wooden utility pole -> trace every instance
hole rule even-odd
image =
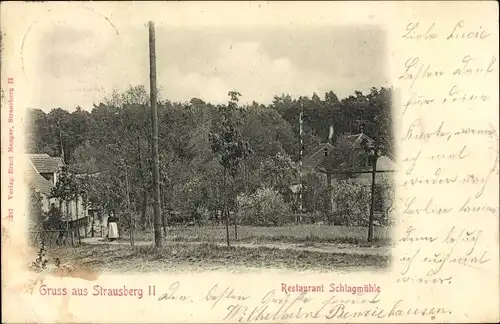
[[[303,209],[303,151],[304,147],[303,142],[303,116],[304,112],[303,101],[301,97],[300,99],[300,103],[299,124],[299,146],[300,144],[299,151],[299,212],[300,216],[296,219],[298,224],[300,219],[299,217],[302,217]]]
[[[156,67],[155,38],[155,33],[154,24],[151,20],[149,23],[149,37],[150,71],[151,112],[152,126],[152,144],[153,166],[153,177],[154,199],[154,235],[155,247],[159,249],[162,245],[161,220],[160,206],[159,183],[159,167],[158,144],[158,128],[157,105]]]

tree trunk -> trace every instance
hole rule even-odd
[[[237,224],[237,216],[235,211],[234,216],[234,229],[235,237],[236,241],[238,239]]]
[[[131,209],[130,199],[129,184],[128,176],[128,172],[125,168],[125,180],[126,192],[127,206],[127,210],[129,214],[130,237],[130,241],[133,249],[135,244],[134,239],[134,222],[133,217],[134,219]]]
[[[376,168],[377,160],[378,159],[374,158],[372,170],[372,176],[371,195],[371,199],[370,210],[369,219],[368,238],[368,242],[372,242],[373,240],[373,234],[374,228],[373,230],[374,214],[375,195],[376,173]]]
[[[147,226],[147,199],[148,201],[147,191],[143,189],[143,193],[141,209],[141,226],[143,230],[145,230]]]
[[[80,222],[79,224],[78,220],[76,221],[77,227],[77,232],[78,244],[81,244],[81,239],[80,226]]]
[[[215,225],[218,226],[219,226],[221,222],[220,223],[221,216],[220,218],[219,212],[220,210],[218,206],[215,210]]]
[[[66,217],[69,221],[70,217],[70,202],[69,200],[65,202],[66,212]]]
[[[84,212],[83,210],[84,216],[85,216],[87,220],[86,222],[89,222],[89,217],[87,212],[86,216],[85,213],[87,210],[87,202],[85,198],[83,201],[83,206]],[[87,238],[88,237],[88,233],[87,228],[88,223],[86,223],[85,228],[85,238]]]
[[[226,168],[224,168],[223,175],[223,205],[224,203],[223,210],[223,214],[225,210],[226,215],[225,217],[226,235],[227,243],[228,247],[230,246],[229,231],[229,214],[227,208],[227,201],[226,182]]]
[[[166,239],[167,232],[166,219],[166,217],[165,212],[166,211],[162,210],[162,224],[163,232]]]
[[[93,238],[95,235],[95,228],[94,230],[95,222],[95,212],[92,212],[91,230],[91,237]]]
[[[165,239],[167,234],[166,223],[166,217],[165,198],[165,186],[166,185],[162,184],[160,194],[161,192],[162,211],[161,216],[162,216],[161,220],[162,222],[162,226]]]

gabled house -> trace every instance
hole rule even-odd
[[[324,174],[327,182],[332,182],[338,180],[352,179],[356,183],[367,186],[371,186],[372,182],[372,166],[363,145],[365,143],[372,147],[375,141],[366,134],[362,133],[345,136],[340,145],[338,141],[335,146],[329,143],[322,143],[312,151],[313,153],[304,160],[304,168],[310,172],[315,171]],[[390,206],[388,202],[384,201],[380,183],[383,182],[393,183],[393,173],[396,169],[396,165],[393,156],[381,155],[377,161],[375,183],[375,213],[385,213]],[[336,208],[335,207],[332,201],[332,208]],[[338,148],[342,144],[342,149]]]
[[[61,168],[65,166],[65,164],[61,157],[52,157],[47,154],[26,154],[26,162],[28,166],[26,169],[25,176],[26,182],[30,190],[38,191],[42,196],[42,205],[45,212],[49,210],[52,203],[59,207],[59,202],[57,198],[52,197],[52,189],[57,183]],[[75,222],[88,217],[88,213],[87,209],[84,205],[82,197],[78,197],[78,199],[60,204],[61,212],[65,220],[69,222]]]
[[[39,173],[29,158],[25,160],[24,177],[25,184],[30,192],[34,191],[40,194],[42,201],[42,212],[48,212],[51,204],[56,202],[54,198],[51,198],[52,194],[51,193],[54,186],[53,182],[48,180]]]
[[[30,160],[34,167],[37,172],[43,177],[49,181],[54,185],[56,184],[57,180],[57,176],[59,172],[61,167],[65,165],[62,158],[56,157],[51,157],[47,154],[27,154],[28,159]]]
[[[363,146],[364,141],[369,145],[373,145],[375,141],[363,133],[352,135],[344,137],[344,141],[343,145],[347,146],[348,152],[341,152],[345,154],[339,157],[336,146],[329,143],[323,143],[319,145],[314,149],[312,154],[304,159],[304,168],[326,174],[331,173],[336,178],[343,178],[339,172],[358,171],[364,171],[369,172],[372,168],[367,155]],[[395,170],[394,156],[381,155],[377,161],[377,171],[389,172]],[[356,176],[357,181],[361,182],[366,184],[371,184],[371,174],[361,172],[360,176]],[[366,183],[366,179],[370,179],[369,183]],[[367,177],[363,175],[368,175]]]
[[[351,135],[344,137],[344,141],[343,145],[346,145],[350,152],[345,152],[343,158],[335,157],[335,147],[328,143],[324,144],[321,159],[316,158],[317,162],[313,165],[316,171],[324,173],[332,173],[334,178],[352,178],[358,183],[366,185],[371,185],[371,173],[351,174],[347,173],[343,176],[335,172],[361,171],[369,172],[373,169],[363,146],[364,141],[370,146],[374,145],[374,140],[362,132],[359,134]],[[383,173],[389,173],[395,170],[396,166],[392,155],[380,155],[377,161],[377,169],[379,177],[384,178]],[[328,144],[328,151],[324,148]]]

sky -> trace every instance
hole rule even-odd
[[[231,89],[242,93],[241,102],[248,103],[254,101],[265,104],[270,103],[275,95],[285,93],[294,96],[306,95],[311,96],[315,92],[323,98],[325,92],[332,90],[342,99],[357,90],[367,91],[370,87],[388,86],[386,38],[382,30],[374,26],[364,25],[316,26],[239,26],[167,26],[156,24],[157,81],[161,98],[173,101],[187,101],[195,97],[214,103],[227,102],[227,94]],[[58,107],[72,111],[78,106],[90,111],[94,104],[98,104],[114,90],[123,91],[129,87],[142,84],[149,90],[148,27],[144,24],[114,24],[112,18],[108,19],[95,14],[78,21],[51,19],[34,24],[26,34],[23,45],[23,69],[32,86],[33,95],[32,106],[47,111]]]

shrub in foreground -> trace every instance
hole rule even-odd
[[[251,195],[247,195],[243,194],[238,196],[237,200],[239,213],[239,220],[243,225],[266,226],[279,226],[285,224],[288,218],[290,211],[290,207],[283,199],[279,192],[269,188],[261,188]]]

